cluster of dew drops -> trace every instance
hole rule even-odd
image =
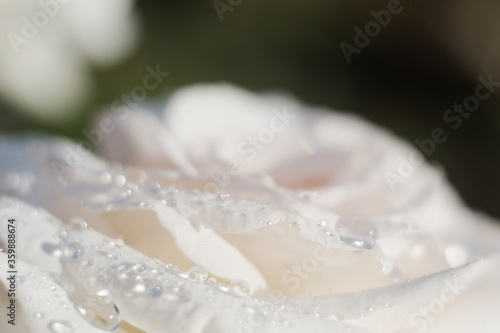
[[[106,253],[107,259],[116,260],[118,264],[112,267],[116,273],[125,278],[133,280],[129,287],[130,295],[135,296],[141,295],[155,299],[162,298],[171,302],[191,302],[190,290],[183,284],[182,279],[210,285],[213,294],[217,290],[239,297],[246,297],[250,295],[250,286],[245,280],[231,280],[228,284],[220,283],[203,268],[198,266],[193,267],[187,271],[182,271],[171,264],[166,265],[156,262],[154,268],[146,263],[141,264],[119,263],[119,251]],[[122,173],[113,177],[110,173],[105,173],[99,177],[103,184],[114,183],[113,203],[117,205],[130,202],[141,207],[149,207],[149,201],[135,202],[133,194],[146,191],[153,195],[153,200],[160,196],[163,204],[174,208],[182,198],[182,190],[174,187],[164,187],[160,182],[154,181],[146,182],[145,178],[137,184],[128,181]],[[121,325],[121,317],[119,309],[113,301],[111,293],[106,289],[101,289],[94,294],[82,299],[72,300],[73,304],[82,316],[95,327],[107,331],[114,331]],[[60,235],[62,247],[50,242],[42,243],[42,250],[49,255],[68,258],[89,266],[93,264],[92,258],[84,258],[85,249],[79,241],[64,242],[67,235],[67,230],[62,230]],[[356,238],[341,237],[333,233],[324,220],[317,222],[319,229],[330,236],[339,237],[339,240],[354,247],[370,250],[375,246],[375,236],[372,231],[364,237]],[[74,322],[61,320],[49,322],[49,328],[54,333],[77,332],[78,328]],[[68,228],[73,232],[84,232],[88,227],[87,222],[80,218],[74,218]],[[176,284],[165,285],[158,277],[166,270],[176,277]],[[223,204],[230,195],[226,193],[220,193],[218,203]],[[91,304],[97,303],[102,305],[97,313],[93,313]],[[124,246],[123,240],[115,240],[112,245],[118,248]],[[384,264],[384,273],[388,273],[392,269]],[[43,313],[36,313],[34,317],[43,317]],[[66,291],[69,286],[63,286]],[[295,226],[292,222],[289,226]]]
[[[108,242],[103,248],[111,251],[100,251],[108,260],[109,266],[105,273],[124,279],[126,287],[121,294],[132,298],[140,296],[155,299],[161,298],[169,302],[191,302],[191,296],[190,291],[185,284],[186,280],[209,285],[209,294],[214,295],[216,291],[239,297],[246,297],[250,295],[250,285],[244,280],[232,280],[228,284],[220,283],[203,268],[199,266],[194,266],[187,271],[182,271],[171,264],[164,264],[157,260],[151,260],[151,263],[133,263],[120,261],[120,248],[124,246],[124,240],[119,239]],[[92,295],[71,296],[77,293],[71,283],[62,283],[61,285],[68,293],[73,304],[66,305],[66,308],[74,306],[87,321],[97,328],[107,331],[114,331],[121,325],[121,316],[118,306],[114,303],[111,293],[108,289],[101,289]],[[83,218],[73,218],[68,228],[61,229],[60,236],[61,246],[50,242],[42,243],[42,250],[49,255],[63,258],[76,263],[82,267],[94,265],[94,260],[86,255],[84,246],[77,240],[67,241],[68,232],[84,232],[89,226]],[[49,322],[49,327],[52,333],[71,333],[79,331],[77,325],[70,321],[61,320]],[[37,313],[34,317],[43,318],[43,313]],[[95,281],[96,277],[89,277]]]

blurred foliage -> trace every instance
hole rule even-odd
[[[483,32],[489,29],[497,32],[490,37],[500,41],[500,7],[493,0],[484,0],[468,3],[474,10],[462,10],[463,1],[400,1],[404,8],[400,14],[392,16],[391,22],[358,54],[353,55],[351,64],[347,64],[339,46],[341,42],[353,43],[355,25],[362,29],[373,18],[369,11],[387,8],[388,1],[332,1],[324,0],[294,1],[276,0],[272,1],[244,0],[231,11],[226,11],[221,22],[211,0],[174,2],[144,1],[136,3],[143,20],[143,40],[136,54],[120,66],[96,73],[97,94],[84,116],[76,122],[63,128],[50,128],[25,118],[0,101],[0,131],[15,132],[36,129],[79,139],[95,113],[142,82],[146,67],[160,64],[161,69],[171,73],[161,88],[154,91],[152,97],[161,98],[174,89],[191,83],[227,81],[255,91],[284,90],[311,104],[326,105],[335,109],[353,111],[410,141],[429,137],[435,127],[446,127],[442,119],[444,111],[474,92],[478,75],[492,74],[500,81],[500,60],[494,52],[500,48],[492,47],[485,49],[484,45],[490,45]],[[457,131],[447,131],[449,137],[429,159],[444,167],[450,180],[472,208],[500,217],[500,176],[500,138],[500,91],[485,101]],[[477,39],[477,52],[470,44]]]

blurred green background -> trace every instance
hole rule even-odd
[[[428,159],[444,167],[450,180],[472,208],[500,217],[500,114],[500,91],[496,92],[455,131],[448,130],[449,124],[443,123],[442,114],[455,103],[462,103],[465,97],[473,95],[480,75],[491,75],[500,82],[500,4],[494,0],[464,1],[401,1],[402,11],[391,19],[360,53],[352,55],[352,62],[348,64],[339,46],[342,41],[353,45],[356,25],[364,30],[366,23],[374,20],[369,11],[386,9],[389,1],[267,0],[243,0],[239,5],[237,0],[221,0],[233,9],[225,11],[221,20],[212,1],[193,1],[171,2],[136,1],[136,8],[142,20],[141,42],[138,48],[127,60],[112,68],[95,71],[95,93],[79,117],[61,127],[47,125],[25,116],[5,101],[0,100],[0,132],[15,132],[38,130],[83,140],[82,131],[99,109],[106,106],[142,81],[145,66],[160,64],[162,70],[170,72],[170,76],[152,95],[158,99],[179,87],[193,83],[227,81],[255,91],[281,90],[290,92],[308,104],[325,105],[338,110],[350,110],[410,141],[428,138],[435,127],[446,127],[449,138]]]

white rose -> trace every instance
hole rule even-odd
[[[386,132],[352,115],[305,106],[290,97],[279,95],[256,96],[228,85],[186,87],[170,99],[164,112],[130,112],[122,110],[103,115],[95,127],[86,129],[86,146],[97,146],[107,160],[86,152],[81,146],[63,139],[32,137],[5,137],[0,142],[0,193],[6,195],[0,202],[0,244],[6,253],[0,255],[3,310],[13,298],[17,305],[15,328],[4,314],[0,326],[4,332],[142,332],[473,332],[497,332],[499,328],[500,283],[497,277],[500,230],[488,217],[473,213],[466,208],[447,183],[441,171],[422,162],[413,149]],[[16,298],[6,296],[10,287],[8,280],[9,219],[16,220]]]

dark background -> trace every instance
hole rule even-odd
[[[159,98],[177,88],[191,83],[227,81],[255,91],[282,90],[290,92],[309,104],[325,105],[338,110],[350,110],[410,141],[429,138],[434,127],[443,127],[448,135],[447,141],[438,145],[429,160],[444,167],[450,180],[472,208],[500,217],[500,133],[500,91],[496,92],[455,131],[442,118],[443,113],[455,103],[462,103],[465,97],[473,95],[480,75],[492,74],[495,81],[500,81],[500,3],[494,0],[466,1],[437,1],[401,0],[402,12],[391,17],[391,22],[358,54],[354,54],[349,65],[338,46],[342,42],[353,44],[355,25],[364,30],[366,23],[374,19],[369,11],[386,9],[389,1],[267,0],[244,0],[224,13],[222,22],[211,0],[167,2],[137,1],[143,26],[142,40],[138,49],[128,60],[113,68],[103,71],[95,70],[97,92],[80,118],[62,127],[51,127],[24,116],[0,99],[0,132],[39,130],[83,140],[82,132],[99,108],[107,105],[142,81],[145,66],[159,64],[162,70],[170,72],[170,77],[152,94]]]

